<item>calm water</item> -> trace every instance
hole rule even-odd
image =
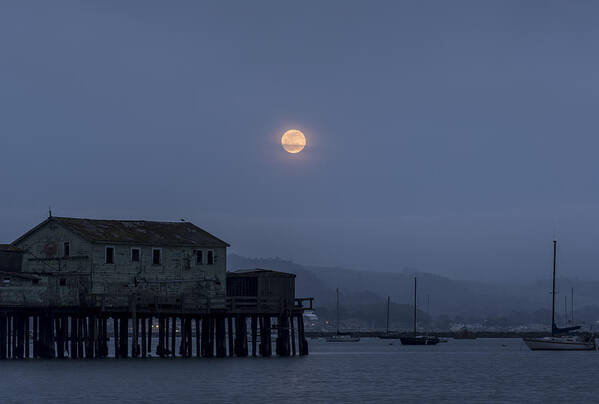
[[[531,352],[517,339],[486,339],[453,341],[433,347],[405,347],[394,341],[374,339],[364,339],[358,343],[327,343],[322,340],[310,340],[311,355],[303,358],[181,359],[46,361],[4,361],[0,363],[0,403],[54,402],[58,403],[111,402],[182,403],[189,402],[374,402],[421,401],[518,402],[599,401],[599,352]]]

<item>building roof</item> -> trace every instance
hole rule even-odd
[[[254,269],[242,269],[230,272],[227,272],[227,275],[236,276],[271,276],[292,277],[296,277],[296,275],[292,273],[271,270],[267,269],[256,268]]]
[[[44,225],[49,222],[56,223],[77,234],[88,241],[99,243],[131,244],[160,246],[186,246],[209,247],[228,247],[229,244],[189,222],[166,222],[135,220],[106,220],[60,217],[51,217],[16,240],[13,244],[17,243]]]
[[[0,244],[0,251],[7,252],[23,252],[23,250],[13,245],[9,244]]]

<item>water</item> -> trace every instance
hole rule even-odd
[[[450,402],[567,402],[599,400],[599,352],[531,352],[518,339],[453,340],[433,347],[405,346],[394,340],[364,339],[358,343],[327,343],[323,340],[309,340],[311,353],[308,357],[272,358],[88,360],[43,361],[39,360],[9,361],[0,362],[0,403],[52,402],[56,403],[111,402],[178,403],[195,402],[399,402],[445,401]]]

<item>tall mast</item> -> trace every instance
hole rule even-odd
[[[573,286],[571,289],[571,323],[574,324],[574,295]]]
[[[556,269],[556,261],[557,241],[553,239],[553,273],[552,294],[552,325],[551,323],[552,336],[554,335],[555,319],[555,291]]]
[[[337,328],[337,334],[341,333],[339,331],[339,290],[337,287],[336,291],[337,305],[336,304],[337,312],[337,322],[336,320]]]
[[[386,333],[388,336],[389,332],[389,310],[390,302],[390,298],[388,295],[387,304],[387,308],[386,325]]]
[[[417,333],[417,325],[416,327],[417,321],[417,306],[416,308],[417,300],[417,280],[415,276],[414,281],[414,335],[418,334]]]

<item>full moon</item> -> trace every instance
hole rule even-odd
[[[298,153],[303,150],[306,145],[306,139],[304,135],[300,130],[292,129],[285,132],[282,137],[281,140],[282,147],[288,152],[294,154]]]

